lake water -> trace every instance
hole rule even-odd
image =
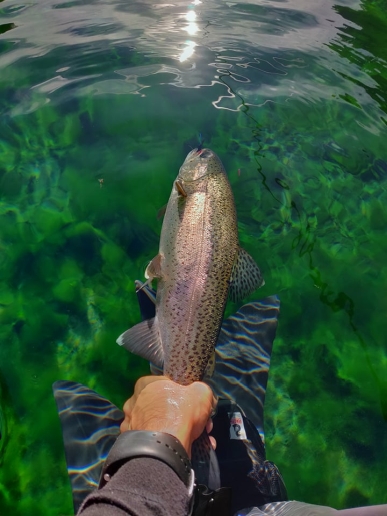
[[[387,342],[387,258],[387,6],[385,1],[310,2],[303,0],[225,2],[218,0],[158,2],[82,1],[0,1],[0,431],[0,515],[71,515],[72,505],[59,422],[51,390],[54,380],[69,379],[85,383],[119,405],[131,394],[134,380],[148,370],[145,363],[116,346],[115,340],[122,331],[140,320],[132,280],[141,279],[147,262],[157,253],[161,223],[156,213],[167,201],[173,180],[188,151],[198,143],[199,134],[222,159],[232,183],[238,213],[241,243],[259,263],[267,284],[250,299],[277,293],[281,300],[280,322],[274,347],[266,407],[267,454],[281,469],[291,498],[340,508],[387,502],[385,479],[387,448]]]

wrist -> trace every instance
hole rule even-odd
[[[155,420],[150,420],[145,424],[140,427],[136,425],[131,426],[131,430],[160,432],[168,434],[176,438],[181,444],[184,448],[190,459],[191,457],[191,447],[192,449],[191,431],[188,424],[180,421],[176,421],[173,423],[171,423],[171,419],[166,420],[160,419]]]
[[[163,432],[149,431],[129,431],[121,434],[117,439],[109,453],[105,461],[101,475],[99,486],[101,489],[111,479],[121,466],[130,460],[136,458],[147,457],[157,459],[171,467],[188,489],[189,496],[192,497],[194,485],[194,475],[190,460],[184,448],[175,436],[167,434]]]
[[[166,431],[166,433],[169,433],[178,439],[178,440],[182,445],[186,451],[189,458],[191,459],[191,456],[192,442],[190,438],[190,433],[185,429],[181,430],[174,433],[173,433]]]

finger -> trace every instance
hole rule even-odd
[[[196,394],[199,405],[206,406],[211,410],[215,406],[217,402],[215,400],[214,396],[210,387],[206,383],[202,382],[195,382],[190,385],[186,387],[196,391]]]
[[[217,446],[216,440],[213,436],[209,436],[209,437],[211,444],[212,448],[215,450],[216,450],[216,446]]]
[[[213,427],[213,421],[211,418],[207,421],[206,428],[207,433],[210,433],[212,431]]]
[[[130,430],[131,429],[130,424],[130,420],[127,418],[126,417],[122,423],[121,422],[120,428],[120,432],[122,433]]]
[[[150,384],[154,382],[167,379],[166,377],[162,376],[157,376],[154,375],[150,376],[142,377],[136,382],[133,395],[126,401],[123,407],[124,412],[127,417],[131,417],[131,414],[139,396],[144,389]]]
[[[212,401],[212,407],[211,414],[211,418],[215,416],[217,408],[218,398],[215,396],[213,396]]]
[[[134,405],[133,401],[133,396],[127,400],[126,401],[124,404],[123,409],[124,412],[127,413],[131,412],[132,408],[133,408],[132,406]]]

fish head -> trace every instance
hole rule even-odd
[[[183,181],[184,183],[197,181],[210,174],[226,173],[220,159],[212,150],[206,148],[204,149],[198,149],[196,148],[189,153],[180,169],[179,174],[177,179]]]

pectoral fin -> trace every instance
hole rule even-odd
[[[149,361],[159,367],[163,367],[164,353],[159,333],[157,316],[153,318],[146,320],[136,325],[125,332],[117,339],[117,343],[133,353]]]
[[[264,285],[264,281],[259,268],[252,257],[243,249],[239,248],[232,272],[230,280],[229,296],[232,301],[236,301],[242,299],[250,294],[260,287]]]
[[[180,180],[176,180],[175,183],[175,187],[178,192],[179,195],[183,197],[187,197],[187,193],[184,188],[183,182]]]
[[[153,278],[160,278],[162,277],[161,266],[161,254],[157,254],[151,261],[148,265],[145,272],[145,277],[150,281],[148,281],[144,284],[147,285],[151,282]]]

